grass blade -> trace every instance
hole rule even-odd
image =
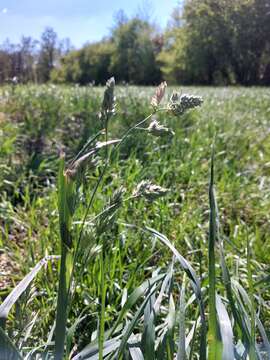
[[[223,345],[222,360],[230,360],[234,358],[233,332],[231,322],[225,306],[224,305],[219,295],[217,293],[216,295],[216,306],[218,318],[219,326],[221,334],[222,343]]]
[[[105,308],[106,288],[105,282],[104,267],[104,252],[102,248],[102,251],[100,255],[100,285],[101,305],[101,313],[99,325],[99,360],[103,360],[103,345],[104,341],[105,313]]]
[[[172,293],[171,291],[169,298],[169,311],[167,319],[168,323],[168,328],[166,336],[167,350],[167,358],[173,360],[174,356],[174,340],[175,320],[175,305]]]
[[[99,356],[99,347],[96,343],[95,345],[87,346],[81,351],[72,358],[72,360],[84,360],[89,359],[94,360],[94,359],[98,360]],[[111,339],[104,342],[103,347],[103,353],[105,356],[116,350],[119,347],[120,343],[119,337],[117,337]]]
[[[64,173],[65,162],[62,156],[60,163],[58,181],[58,198],[59,220],[61,243],[61,258],[59,282],[58,291],[55,336],[55,351],[54,360],[62,360],[64,355],[64,351],[66,335],[67,312],[69,287],[71,270],[70,271],[71,257],[70,248],[72,244],[70,227],[71,228],[72,217],[71,215],[74,203],[73,200],[73,185]]]
[[[241,304],[240,299],[238,299],[238,293],[234,290],[232,286],[232,282],[228,268],[226,262],[224,252],[224,243],[222,238],[220,234],[220,229],[218,208],[216,200],[215,193],[213,193],[213,197],[216,215],[216,235],[219,245],[220,261],[222,273],[223,282],[225,287],[227,296],[232,314],[235,321],[238,327],[238,331],[241,335],[241,342],[244,348],[248,349],[252,346],[250,332],[246,320],[245,316],[241,310],[241,308],[237,307],[236,304]]]
[[[233,280],[234,291],[236,295],[236,298],[240,308],[241,308],[244,318],[245,321],[249,330],[249,336],[251,332],[251,324],[249,316],[248,317],[247,312],[244,307],[241,297],[244,301],[245,305],[248,307],[249,311],[251,311],[252,303],[247,293],[243,287],[237,282]],[[269,340],[266,334],[266,332],[257,314],[255,312],[254,314],[256,326],[257,324],[261,336],[264,342],[264,346],[268,355],[269,358],[270,356],[270,345]],[[259,350],[255,341],[255,345],[256,355],[260,354],[259,353]],[[249,347],[253,345],[254,347],[254,341],[253,344],[248,343]],[[249,349],[248,347],[248,351],[250,352]],[[241,296],[238,295],[240,294]]]
[[[150,360],[151,359],[155,359],[155,326],[154,322],[159,313],[162,300],[162,299],[167,288],[171,284],[173,275],[173,262],[161,286],[161,289],[159,294],[151,310],[150,315],[147,320],[147,325],[144,330],[142,337],[142,346],[143,352],[146,358]]]
[[[154,323],[156,315],[154,307],[154,305],[152,302],[152,297],[150,297],[149,301],[146,305],[144,312],[144,325],[145,323],[144,331],[142,335],[142,346],[143,352],[145,357],[150,360],[154,360],[155,358],[155,325]],[[151,287],[149,287],[149,292],[151,291]],[[164,282],[167,279],[165,278]]]
[[[1,359],[10,360],[16,359],[17,360],[23,360],[23,358],[20,353],[19,351],[8,336],[7,336],[4,331],[0,326],[0,357]]]
[[[186,359],[185,340],[185,294],[185,278],[184,278],[181,289],[180,295],[179,314],[179,340],[178,345],[177,360],[184,360]]]
[[[218,329],[217,317],[216,308],[216,284],[215,261],[215,256],[216,228],[216,209],[215,205],[214,184],[214,151],[212,151],[211,164],[211,168],[209,190],[209,203],[210,207],[209,228],[208,256],[209,274],[209,325],[208,340],[209,344],[208,351],[208,356],[209,360],[216,360],[221,359],[221,350]]]
[[[150,285],[151,287],[155,284],[161,281],[165,278],[166,274],[162,274],[155,277],[145,281],[138,287],[136,288],[128,298],[117,319],[113,327],[110,331],[108,337],[111,337],[123,319],[125,315],[132,307],[145,292],[148,288]]]
[[[12,291],[6,298],[2,304],[0,306],[0,324],[3,328],[5,327],[5,323],[9,313],[12,307],[17,301],[30,284],[34,279],[43,266],[45,266],[48,262],[49,261],[53,259],[58,259],[58,257],[56,256],[47,256],[38,262],[35,266]]]
[[[133,317],[133,318],[128,327],[123,334],[122,338],[117,354],[117,359],[120,359],[123,352],[125,348],[126,344],[134,329],[139,319],[142,314],[147,303],[151,297],[157,290],[157,289],[158,288],[154,287],[149,294],[148,294],[143,302]]]
[[[255,321],[255,313],[256,313],[255,309],[254,294],[254,290],[252,277],[251,260],[251,252],[250,245],[248,237],[247,238],[247,264],[248,280],[249,290],[250,306],[251,320],[250,318],[251,326],[251,330],[250,334],[251,338],[251,345],[249,354],[250,360],[256,360],[256,353],[254,344],[256,344],[255,333],[255,326],[256,328]]]
[[[199,279],[198,279],[194,270],[190,264],[178,251],[163,234],[160,233],[156,230],[145,226],[142,230],[149,232],[156,237],[171,250],[182,267],[186,273],[191,282],[192,287],[194,292],[196,296],[200,311],[201,319],[201,326],[200,349],[200,360],[206,360],[206,345],[205,341],[206,337],[206,322],[204,308],[204,304],[202,298],[200,283]]]
[[[132,360],[144,360],[144,358],[143,354],[141,350],[138,346],[130,346],[129,348],[129,352]]]

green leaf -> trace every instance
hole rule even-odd
[[[148,232],[149,232],[155,236],[172,251],[176,258],[177,259],[189,278],[199,306],[201,319],[201,326],[200,349],[200,360],[206,360],[206,322],[204,308],[204,304],[202,298],[200,283],[199,279],[198,279],[194,270],[190,264],[178,251],[163,234],[159,233],[157,230],[147,227],[141,229]]]
[[[125,315],[132,307],[145,292],[149,287],[150,285],[151,287],[155,284],[164,279],[166,275],[162,274],[155,277],[145,281],[138,287],[136,288],[128,298],[117,319],[113,327],[110,331],[108,337],[111,337],[123,319]]]
[[[146,305],[153,293],[157,291],[157,289],[158,288],[154,287],[149,294],[148,294],[143,302],[137,311],[134,315],[130,323],[125,331],[123,332],[121,342],[117,353],[117,357],[115,358],[119,359],[121,355],[122,355],[125,348],[127,342],[142,314]]]
[[[23,358],[19,351],[8,336],[9,335],[6,335],[4,331],[0,326],[0,358],[4,360],[12,360],[14,359],[19,360],[23,360]]]
[[[98,360],[99,356],[99,346],[96,344],[92,345],[87,346],[81,351],[72,358],[72,360],[84,360],[88,359],[95,360],[93,359]],[[111,339],[104,342],[103,347],[103,355],[105,356],[113,352],[114,351],[119,347],[120,343],[119,336],[115,338]]]
[[[168,328],[166,336],[167,349],[168,359],[169,359],[173,360],[174,356],[174,340],[175,320],[175,306],[173,297],[172,293],[170,293],[169,302],[169,312],[167,318],[168,324]]]
[[[47,256],[38,262],[35,266],[20,282],[12,291],[6,298],[2,304],[0,306],[0,324],[3,328],[5,327],[5,323],[9,313],[12,307],[20,297],[34,279],[42,268],[44,266],[51,260],[53,259],[57,259],[60,257],[54,256]]]
[[[166,289],[171,282],[173,275],[173,264],[172,264],[165,278],[162,283],[160,292],[153,306],[151,307],[149,316],[145,320],[146,324],[147,324],[144,330],[142,337],[142,346],[143,352],[146,358],[150,360],[151,359],[155,359],[155,326],[154,322],[159,313],[162,300],[163,297],[166,290]],[[150,300],[151,302],[151,297]]]
[[[64,173],[65,162],[63,156],[60,161],[58,180],[58,200],[59,220],[61,243],[61,258],[59,282],[58,291],[55,336],[55,352],[54,356],[55,360],[62,360],[64,355],[64,351],[66,336],[67,309],[69,302],[69,292],[70,278],[73,271],[72,265],[74,266],[72,255],[70,250],[72,245],[71,232],[70,230],[72,221],[72,215],[73,209],[71,204],[75,189],[71,184],[70,180],[68,180]]]
[[[223,346],[222,359],[223,360],[230,360],[234,359],[234,351],[233,336],[233,332],[231,322],[225,306],[224,305],[219,295],[217,293],[216,295],[216,306],[221,337]]]
[[[184,278],[182,285],[180,295],[179,314],[179,340],[178,345],[177,360],[185,360],[186,358],[186,353],[185,346],[186,348],[185,339],[185,304],[186,306],[185,299],[185,280]]]
[[[216,223],[216,208],[215,204],[214,183],[214,151],[213,149],[211,160],[211,168],[209,190],[210,218],[209,216],[209,231],[208,254],[209,276],[209,320],[208,343],[208,356],[209,360],[216,360],[221,359],[222,350],[221,349],[221,345],[219,337],[216,308],[216,285],[215,262],[215,247],[217,226]]]
[[[143,354],[141,350],[138,346],[129,346],[129,352],[132,360],[143,360],[146,358],[143,355]]]

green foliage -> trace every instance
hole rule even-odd
[[[159,57],[165,77],[169,79],[175,78],[183,83],[222,84],[235,83],[249,85],[267,81],[267,66],[264,59],[269,58],[269,3],[265,0],[244,0],[238,1],[228,0],[186,0],[182,12],[174,12],[172,18],[172,24],[165,35],[165,44],[162,52]]]
[[[95,43],[88,45],[77,51],[72,51],[61,59],[61,66],[53,71],[51,74],[51,80],[54,82],[71,82],[81,84],[87,84],[95,82],[98,83],[103,83],[110,76],[109,69],[113,48],[110,41],[105,41],[103,42]]]
[[[57,35],[53,28],[47,27],[49,28],[46,28],[41,37],[41,43],[40,45],[41,47],[38,60],[37,67],[38,80],[42,83],[47,82],[50,78],[50,74],[54,67],[57,53]]]
[[[95,44],[88,45],[77,51],[73,52],[62,59],[62,66],[52,74],[52,80],[62,82],[76,82],[83,84],[90,82],[95,78],[98,83],[104,83],[106,78],[113,72],[120,81],[139,84],[149,84],[158,83],[162,76],[171,83],[228,84],[241,84],[248,85],[269,83],[270,36],[269,5],[267,0],[244,0],[238,1],[228,0],[188,0],[183,3],[182,8],[176,8],[172,15],[171,21],[164,34],[158,36],[154,27],[148,22],[139,18],[127,19],[118,22],[111,32],[110,37]]]
[[[156,62],[156,51],[154,41],[154,29],[148,22],[135,18],[119,25],[116,29],[114,29],[112,34],[113,52],[110,67],[111,70],[120,81],[124,81],[129,83],[144,84],[147,84],[159,83],[161,74]]]
[[[119,24],[113,30],[110,39],[106,39],[99,42],[84,46],[81,50],[73,51],[62,58],[60,67],[52,72],[51,77],[52,81],[57,82],[74,82],[82,85],[95,82],[98,84],[104,84],[107,78],[113,73],[120,81],[139,84],[151,84],[160,82],[161,73],[156,60],[157,49],[154,42],[155,30],[149,23],[138,18],[135,18]]]
[[[0,129],[1,141],[0,164],[7,169],[1,175],[1,200],[0,213],[1,241],[0,266],[5,261],[5,272],[1,270],[1,309],[11,298],[5,332],[0,328],[0,339],[13,357],[29,359],[53,358],[56,345],[60,359],[63,348],[71,359],[128,358],[173,359],[205,359],[211,353],[228,360],[233,356],[244,359],[269,357],[269,254],[270,242],[268,234],[269,214],[268,178],[270,157],[269,136],[269,90],[265,88],[185,88],[171,99],[163,92],[173,93],[173,89],[163,85],[155,92],[154,88],[115,87],[112,79],[107,83],[105,101],[103,89],[94,87],[40,86],[17,86],[14,92],[10,86],[1,89],[0,108],[1,114]],[[23,144],[43,133],[44,148],[39,154],[41,162],[36,168]],[[211,146],[215,136],[215,176],[210,183],[210,228],[207,190],[211,160]],[[35,259],[62,252],[61,272],[58,265],[59,261],[47,262],[37,274]],[[165,128],[174,130],[170,136],[153,136],[150,125],[154,120]],[[196,92],[205,99],[200,109],[183,112],[183,106],[194,105],[199,97],[184,94]],[[66,153],[65,165],[58,155],[64,149]],[[179,112],[172,111],[172,100],[181,108]],[[15,284],[24,278],[28,280],[16,289]],[[10,262],[13,270],[7,274]],[[207,327],[212,338],[207,339]],[[56,309],[58,322],[55,328]]]

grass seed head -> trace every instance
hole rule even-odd
[[[115,80],[114,77],[111,77],[106,83],[106,88],[104,92],[103,102],[102,103],[102,107],[100,115],[100,118],[105,119],[103,118],[108,119],[113,115],[115,114],[116,108],[116,99],[114,95]]]
[[[173,136],[174,134],[173,130],[161,124],[155,119],[150,123],[150,124],[148,128],[147,129],[149,133],[153,135],[158,137],[167,136]]]
[[[86,169],[86,167],[89,169],[93,169],[95,168],[97,164],[97,160],[94,156],[95,151],[93,150],[78,158],[71,166],[69,166],[65,172],[65,175],[70,179],[74,181],[75,180],[79,178],[77,177],[82,175]]]
[[[158,185],[153,184],[148,180],[142,180],[137,186],[133,192],[133,197],[136,198],[140,197],[144,197],[149,201],[153,201],[160,197],[161,197],[167,194],[169,190]]]
[[[165,94],[166,86],[167,88],[167,84],[164,80],[157,88],[155,94],[152,98],[151,101],[151,105],[155,108],[157,108],[163,98]]]
[[[113,194],[105,208],[102,212],[98,220],[96,227],[96,231],[98,235],[102,234],[103,233],[110,228],[111,228],[114,222],[117,211],[121,206],[123,202],[123,197],[126,191],[125,187],[120,186]]]
[[[192,109],[199,106],[203,103],[203,99],[199,96],[186,94],[182,94],[175,92],[174,91],[167,106],[168,111],[172,113],[173,115],[177,116],[181,115],[186,111],[190,109]]]

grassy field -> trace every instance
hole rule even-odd
[[[19,298],[6,314],[0,306],[0,318],[4,331],[0,344],[5,351],[29,359],[49,359],[53,357],[54,341],[61,343],[61,339],[54,336],[56,312],[60,305],[68,308],[67,331],[65,338],[66,356],[75,359],[100,359],[104,358],[129,359],[204,359],[206,347],[209,359],[221,359],[223,346],[223,359],[270,359],[269,333],[270,315],[270,262],[270,88],[182,88],[183,93],[196,94],[204,99],[202,106],[176,117],[166,111],[160,111],[153,115],[160,123],[173,130],[161,137],[154,136],[146,130],[151,120],[134,129],[121,144],[101,147],[94,155],[95,163],[79,180],[80,186],[65,184],[63,179],[57,183],[61,155],[64,151],[67,165],[89,139],[104,128],[104,123],[98,118],[105,88],[83,87],[63,87],[50,85],[6,87],[0,88],[0,243],[0,294],[2,301],[41,259],[45,259]],[[121,139],[126,131],[153,112],[150,104],[155,88],[115,86],[116,114],[108,122],[108,139]],[[60,257],[45,258],[51,255],[63,255],[63,235],[61,244],[59,232],[59,215],[61,223],[61,193],[67,192],[67,204],[74,200],[69,191],[76,193],[76,210],[68,220],[72,244],[68,244],[65,276],[67,288],[72,275],[68,302],[57,303]],[[144,179],[169,190],[164,196],[154,199],[136,195],[136,187]],[[211,153],[213,153],[215,195],[210,185]],[[160,107],[165,107],[173,90],[169,87]],[[104,130],[94,141],[106,141]],[[99,180],[99,185],[92,202],[91,197]],[[60,192],[60,215],[58,210]]]

